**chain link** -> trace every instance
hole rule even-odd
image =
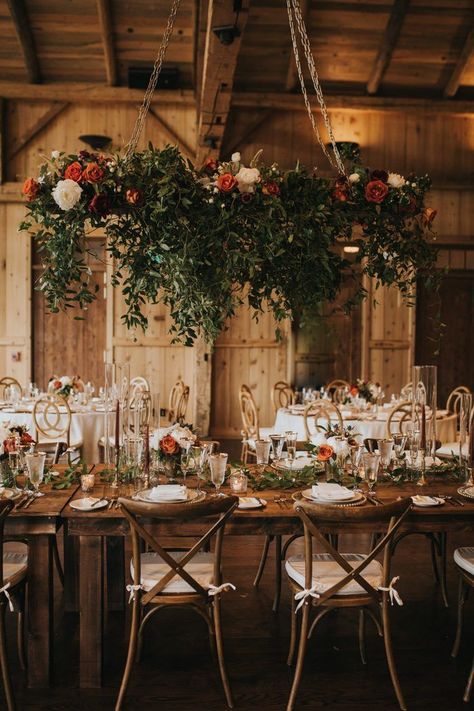
[[[172,7],[168,19],[167,24],[157,56],[155,60],[153,70],[135,123],[131,137],[126,147],[125,159],[128,159],[135,151],[147,117],[153,95],[161,70],[168,45],[172,35],[175,20],[180,4],[181,0],[173,0]]]
[[[313,130],[324,154],[331,165],[347,178],[344,165],[337,147],[331,123],[325,103],[308,36],[305,23],[301,13],[299,0],[286,0],[289,23],[295,61],[304,101]],[[315,120],[305,85],[304,75],[302,70],[297,40],[293,18],[293,13],[295,18],[300,40],[316,94],[325,125],[332,147],[334,155],[334,160],[321,137],[317,124]]]

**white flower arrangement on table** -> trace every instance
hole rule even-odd
[[[158,458],[175,457],[180,456],[182,451],[188,448],[197,441],[197,436],[193,432],[190,426],[176,424],[169,427],[155,430],[150,437],[150,448],[158,452]]]
[[[65,397],[69,397],[72,393],[79,392],[84,392],[84,384],[79,375],[77,375],[72,377],[67,375],[59,377],[55,375],[48,380],[48,393],[55,394]]]

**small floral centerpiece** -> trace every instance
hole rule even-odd
[[[381,387],[379,382],[365,381],[361,379],[357,379],[356,384],[352,385],[350,392],[351,396],[355,398],[358,397],[364,400],[370,404],[374,404],[381,393]]]
[[[191,426],[176,424],[164,429],[158,430],[150,437],[150,448],[155,452],[155,456],[160,468],[164,469],[164,473],[169,479],[173,479],[179,473],[181,454],[186,451],[197,441],[197,437],[193,432]]]
[[[48,386],[48,393],[59,395],[67,399],[71,394],[79,392],[84,392],[84,384],[79,375],[71,377],[69,376],[60,376],[62,377],[53,376],[49,379]]]
[[[28,429],[26,425],[18,424],[14,424],[3,430],[2,430],[0,435],[1,441],[1,445],[2,450],[0,454],[0,459],[7,459],[10,452],[15,452],[18,446],[28,447],[36,443],[35,441],[28,432]]]
[[[330,424],[326,429],[322,428],[322,430],[313,435],[308,446],[309,450],[316,456],[319,461],[325,462],[326,476],[327,480],[333,480],[340,481],[343,477],[345,464],[351,452],[351,446],[357,445],[357,438],[358,434],[351,425],[345,426],[341,429],[338,424]]]

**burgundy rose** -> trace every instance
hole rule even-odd
[[[270,180],[263,182],[262,188],[262,192],[265,194],[269,195],[276,196],[280,195],[280,188],[276,181]]]
[[[384,200],[388,193],[388,187],[385,183],[380,180],[371,180],[367,185],[365,191],[365,196],[367,201],[376,203],[380,203]]]
[[[243,204],[247,204],[252,202],[254,197],[255,196],[251,193],[241,193],[240,195],[240,199]]]
[[[106,216],[110,211],[110,201],[108,196],[103,194],[98,194],[94,196],[89,204],[89,210],[90,212],[102,217]]]
[[[92,155],[89,151],[85,150],[81,150],[80,152],[79,150],[78,157],[82,160],[87,160],[91,158],[92,156]]]
[[[214,173],[217,169],[218,165],[216,160],[212,157],[208,157],[205,161],[203,165],[203,170],[208,171],[206,172]]]
[[[378,180],[386,183],[388,179],[388,174],[386,171],[382,170],[373,170],[371,174],[371,180]]]

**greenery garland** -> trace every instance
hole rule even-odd
[[[435,211],[424,206],[425,193],[431,185],[428,176],[405,178],[394,173],[368,170],[356,160],[348,176],[330,180],[298,165],[293,170],[283,171],[276,165],[264,166],[257,158],[246,168],[237,153],[225,164],[209,159],[199,171],[173,147],[157,150],[150,144],[148,149],[126,158],[81,151],[77,156],[55,152],[41,168],[38,179],[28,178],[22,190],[28,201],[28,216],[19,228],[31,231],[38,243],[44,269],[38,283],[52,312],[77,305],[84,309],[96,298],[89,267],[87,237],[99,228],[105,231],[107,252],[113,259],[112,284],[122,289],[127,309],[122,318],[129,329],[147,328],[144,304],[163,302],[171,309],[173,339],[191,345],[200,334],[212,343],[245,298],[255,315],[269,308],[277,321],[298,318],[303,311],[312,312],[322,303],[334,302],[347,278],[352,280],[351,296],[344,305],[348,310],[367,295],[363,285],[364,274],[375,278],[378,285],[395,285],[410,303],[416,279],[423,278],[428,285],[435,280],[436,251],[428,240]],[[350,240],[360,248],[352,265],[340,255],[340,242]]]

